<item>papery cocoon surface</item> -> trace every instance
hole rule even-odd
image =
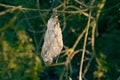
[[[63,47],[62,32],[60,26],[60,24],[58,20],[58,16],[51,16],[51,17],[48,21],[47,25],[47,29],[45,33],[44,42],[42,47],[41,58],[42,56],[44,63],[45,61],[45,65],[50,65],[53,61],[53,59],[59,55]]]

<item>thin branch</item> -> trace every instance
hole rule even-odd
[[[28,8],[24,8],[21,6],[13,6],[4,4],[0,4],[0,6],[2,6],[8,8],[13,8],[24,11],[36,11],[47,12],[51,11],[48,9],[36,9]],[[60,13],[73,14],[82,14],[87,17],[89,16],[86,12],[83,11],[85,10],[72,11],[59,11],[59,10],[56,12]],[[91,17],[90,18],[94,19],[94,17],[90,16]]]
[[[66,5],[66,9],[71,8],[78,10],[80,10],[78,7],[71,5],[67,6]]]
[[[9,12],[10,12],[14,11],[11,9],[7,9],[7,10],[0,12],[0,16],[5,14]]]
[[[48,10],[44,9],[35,9],[29,8],[25,8],[20,5],[21,6],[13,6],[5,4],[1,4],[0,2],[0,6],[8,8],[13,8],[25,11],[43,11],[48,12]]]
[[[84,3],[77,0],[75,0],[76,2],[85,7],[87,7]]]
[[[47,26],[47,23],[43,17],[40,11],[39,12],[40,16],[45,26]],[[37,0],[37,5],[39,11],[40,9],[40,4],[39,0]]]
[[[98,4],[99,6],[98,5],[99,9],[97,12],[96,18],[93,20],[92,25],[93,23],[92,28],[92,39],[91,41],[92,45],[91,43],[93,54],[95,57],[96,57],[95,47],[94,43],[95,45],[95,32],[97,25],[98,21],[101,11],[105,4],[106,0],[102,0],[101,3]],[[95,59],[98,65],[101,65],[100,61],[96,58]]]
[[[53,9],[58,10],[60,8],[65,4],[63,3],[62,3]]]
[[[65,62],[60,62],[62,63],[56,63],[49,66],[47,67],[52,67],[65,65]]]
[[[81,39],[84,35],[86,31],[87,27],[83,30],[82,34],[81,32],[74,44],[72,48],[75,49]]]
[[[85,36],[83,48],[82,56],[80,64],[80,68],[79,75],[79,80],[82,80],[82,71],[84,59],[86,47],[86,45],[88,34],[89,29],[90,25],[90,20],[91,20],[89,15],[88,19],[88,22],[86,27],[87,27]],[[89,14],[90,16],[91,15],[91,11],[90,10]]]
[[[81,11],[83,10],[73,11],[59,11],[59,10],[56,12],[60,13],[73,14],[82,14],[87,17],[90,15],[85,12],[83,11],[85,10]],[[89,17],[92,19],[94,19],[94,17],[92,16]]]
[[[83,77],[84,77],[88,70],[90,66],[92,61],[94,58],[93,56],[92,56],[89,61],[86,67],[85,66],[85,70],[83,72]]]
[[[63,31],[66,27],[66,16],[63,12]],[[65,11],[66,7],[66,0],[65,0],[63,4],[63,10],[61,11]]]
[[[24,13],[26,22],[27,22],[31,29],[35,31],[35,30],[29,21],[28,17],[27,17],[26,13],[22,12]],[[36,38],[35,33],[32,34],[34,35],[33,38],[35,42],[35,45],[38,52],[40,50],[37,48],[39,48],[37,39]]]
[[[16,16],[18,15],[16,15],[12,18],[11,19],[8,23],[9,24],[4,25],[1,29],[0,27],[0,31],[2,31],[6,30],[14,25],[15,22],[17,18]]]

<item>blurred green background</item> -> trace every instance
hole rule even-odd
[[[118,0],[0,0],[0,80],[72,80],[78,80],[80,63],[81,59],[82,50],[84,43],[84,35],[77,45],[73,52],[74,53],[76,53],[70,61],[69,65],[59,64],[67,61],[69,54],[69,52],[75,43],[78,37],[83,31],[89,23],[88,24],[89,13],[91,10],[91,15],[96,20],[91,20],[86,45],[85,59],[83,67],[83,80],[120,80],[120,1]],[[47,22],[50,17],[52,13],[52,8],[57,8],[62,31],[63,33],[63,37],[64,47],[62,51],[62,53],[59,57],[58,62],[55,66],[54,64],[48,67],[45,66],[40,55],[41,50],[44,39],[44,35],[47,27]],[[94,45],[96,57],[93,57],[92,54],[94,53],[91,46],[92,45],[91,41],[92,37],[92,32],[93,28],[91,23],[96,24],[95,28],[96,28],[94,33],[95,39],[94,41],[95,45]],[[88,16],[81,12],[74,12],[76,11],[79,10],[77,11],[83,10]],[[98,64],[96,60],[98,60],[101,65]],[[104,5],[102,8],[100,6]]]

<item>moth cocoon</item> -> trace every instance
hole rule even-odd
[[[60,24],[58,20],[58,16],[51,16],[51,17],[48,21],[47,25],[47,29],[45,33],[44,42],[42,47],[41,58],[42,56],[44,63],[45,61],[45,65],[49,65],[52,64],[54,58],[58,56],[60,53],[63,47],[62,32],[60,26]]]

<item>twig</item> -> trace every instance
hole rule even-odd
[[[91,41],[92,45],[91,43],[93,55],[96,57],[95,46],[94,47],[95,42],[94,44],[95,40],[95,32],[97,25],[98,21],[101,11],[105,4],[106,0],[102,0],[101,3],[98,4],[99,6],[98,5],[99,9],[97,12],[96,18],[94,19],[92,23],[93,23],[92,28],[92,39]],[[96,58],[95,58],[98,65],[101,65],[100,61]]]
[[[7,10],[0,12],[0,15],[3,15],[14,10],[10,9],[7,9]]]
[[[47,67],[53,67],[58,66],[65,65],[65,62],[60,62],[62,63],[56,63],[49,66]]]
[[[0,27],[0,31],[2,31],[6,30],[14,25],[15,22],[17,18],[16,16],[18,15],[15,15],[9,22],[9,23],[5,25],[1,28]]]
[[[24,11],[36,11],[49,12],[51,10],[47,9],[36,9],[28,8],[24,8],[21,6],[13,6],[4,4],[0,4],[0,6],[2,6],[8,8],[13,8]],[[82,14],[88,17],[89,15],[85,12],[84,11],[84,10],[70,11],[59,11],[59,10],[56,12],[60,13],[73,14]],[[94,17],[90,16],[90,18],[94,19]]]
[[[82,34],[81,32],[74,44],[72,48],[68,49],[69,53],[66,61],[66,67],[67,67],[73,57],[73,52],[75,55],[76,53],[77,52],[74,53],[74,51],[82,37],[83,37],[87,29],[87,27],[83,30]],[[63,73],[62,72],[60,79],[61,79]],[[64,70],[63,69],[63,71],[64,71]]]
[[[75,0],[76,2],[85,7],[87,7],[85,4],[77,0]]]
[[[63,14],[63,31],[66,27],[66,16],[67,15]],[[63,4],[63,10],[61,11],[65,11],[66,7],[66,0],[65,0]]]
[[[87,27],[83,30],[82,34],[81,32],[74,44],[72,48],[75,49],[81,39],[84,35],[86,31]]]
[[[56,10],[60,8],[65,4],[63,3],[61,3],[61,4],[54,8]]]
[[[30,22],[29,24],[29,20],[26,14],[27,13],[22,12],[24,13],[26,22],[27,22],[31,29],[35,31],[35,30],[31,24]],[[38,53],[39,50],[38,47],[39,49],[38,43],[36,38],[35,33],[32,34],[34,35],[33,38],[35,42],[35,45]]]
[[[39,12],[40,16],[45,26],[47,26],[47,23],[43,17],[40,11]],[[37,0],[37,5],[39,11],[40,9],[40,4],[39,0]]]
[[[21,6],[13,6],[5,4],[1,4],[0,2],[0,6],[2,6],[8,8],[16,8],[20,10],[27,11],[43,11],[48,12],[48,10],[44,9],[35,9],[29,8],[25,8]]]
[[[89,15],[88,19],[88,22],[86,27],[87,27],[85,36],[83,48],[82,56],[80,64],[80,68],[79,75],[79,80],[82,80],[82,70],[84,58],[85,54],[86,44],[88,35],[88,31],[90,26],[90,20],[91,20]],[[90,16],[91,15],[91,11],[90,10],[89,14]]]
[[[71,5],[67,6],[66,5],[66,9],[71,8],[78,10],[80,10],[78,7]]]
[[[56,12],[60,13],[73,14],[82,14],[87,17],[90,16],[85,12],[83,11],[85,10],[81,11],[83,10],[73,11],[59,11],[59,10]],[[94,17],[92,16],[89,17],[92,19],[94,19]]]
[[[88,70],[90,66],[92,61],[94,58],[93,56],[92,56],[89,61],[84,71],[83,72],[83,77],[84,77]]]

